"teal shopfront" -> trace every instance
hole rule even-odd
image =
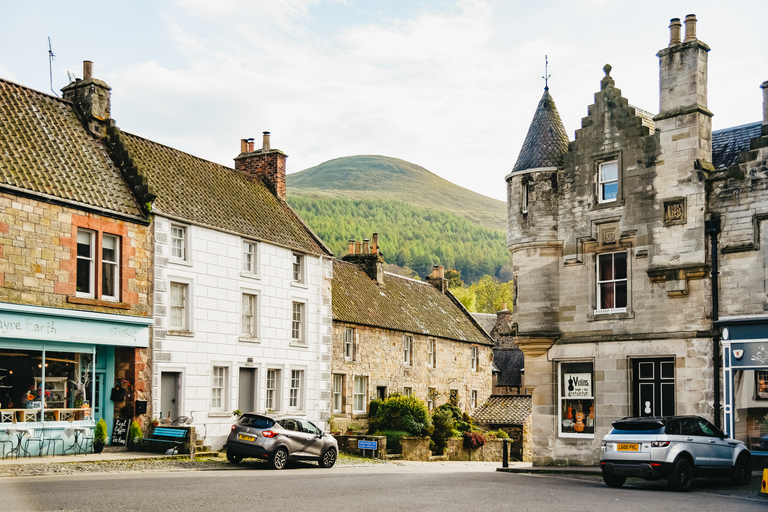
[[[109,393],[116,379],[115,350],[122,347],[145,348],[149,346],[149,330],[152,320],[148,318],[74,310],[0,303],[0,451],[16,449],[16,456],[37,454],[41,449],[45,453],[72,452],[72,430],[87,434],[96,422],[103,417],[111,429],[115,412]],[[44,433],[49,438],[46,444],[41,437]]]

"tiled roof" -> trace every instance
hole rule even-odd
[[[127,216],[143,219],[141,211],[104,145],[90,134],[84,127],[70,102],[0,79],[0,174],[1,186],[8,186],[72,203],[90,206]]]
[[[122,131],[120,138],[139,174],[145,178],[151,193],[157,196],[153,203],[153,213],[169,216],[240,234],[313,254],[332,254],[285,201],[278,200],[261,180],[250,178],[235,170]]]
[[[713,164],[716,169],[723,169],[735,164],[738,162],[739,154],[750,149],[750,143],[751,139],[761,136],[761,122],[757,122],[712,132],[712,154]]]
[[[524,355],[522,350],[518,349],[503,350],[495,349],[493,354],[494,358],[494,363],[498,368],[500,372],[496,382],[497,386],[505,386],[520,387],[522,382],[521,373],[524,367]]]
[[[544,93],[538,105],[513,171],[517,171],[545,167],[557,167],[560,163],[562,156],[567,152],[569,142],[567,134],[554,102],[546,87]]]
[[[494,328],[496,324],[497,320],[497,314],[477,313],[471,313],[472,317],[481,325],[486,332],[490,334]]]
[[[524,423],[527,418],[531,413],[532,407],[531,395],[491,395],[488,400],[473,413],[472,416],[476,423],[493,424],[499,425],[504,424],[514,424],[519,425]]]
[[[431,284],[385,272],[381,286],[356,264],[335,260],[332,284],[332,300],[333,320],[461,341],[492,345],[492,341],[482,329],[473,322],[470,315],[450,293],[443,294]]]

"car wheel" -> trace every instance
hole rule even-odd
[[[337,456],[337,452],[334,448],[330,448],[324,452],[321,457],[319,461],[319,466],[322,468],[331,468],[335,464]]]
[[[237,464],[241,462],[243,458],[242,456],[234,453],[229,453],[228,451],[227,455],[227,459],[230,463]]]
[[[681,456],[674,464],[667,482],[672,489],[679,491],[686,491],[690,489],[693,478],[693,466],[689,459]]]
[[[752,475],[752,465],[750,456],[746,453],[741,453],[738,457],[735,464],[732,469],[731,478],[731,482],[735,485],[746,485],[750,482]]]
[[[603,471],[602,474],[605,484],[609,487],[615,488],[619,488],[623,486],[625,482],[627,477],[619,475],[605,471]]]
[[[272,455],[269,460],[270,464],[273,469],[280,470],[286,467],[288,460],[288,452],[285,448],[281,447],[276,450]]]

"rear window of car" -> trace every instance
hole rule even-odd
[[[664,426],[661,422],[653,421],[648,422],[644,421],[618,421],[613,423],[613,427],[610,433],[613,434],[632,435],[630,434],[645,435],[662,434],[664,431]]]
[[[271,428],[275,422],[270,418],[261,416],[253,415],[246,415],[248,414],[242,416],[238,421],[238,425],[255,428],[265,429],[266,428]]]

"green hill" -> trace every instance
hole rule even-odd
[[[289,203],[335,253],[339,257],[347,253],[347,240],[369,238],[375,232],[379,233],[381,250],[387,263],[413,269],[423,279],[437,263],[461,271],[462,279],[469,284],[484,275],[500,276],[511,261],[506,246],[505,222],[506,208],[504,203],[458,187],[420,167],[397,159],[378,156],[359,156],[336,159],[287,177]]]
[[[434,209],[466,218],[482,226],[502,231],[506,231],[506,202],[490,198],[458,186],[417,165],[395,158],[373,155],[340,157],[299,172],[287,175],[288,195],[324,199],[340,199],[401,201],[419,207]],[[500,179],[500,187],[504,186]]]

